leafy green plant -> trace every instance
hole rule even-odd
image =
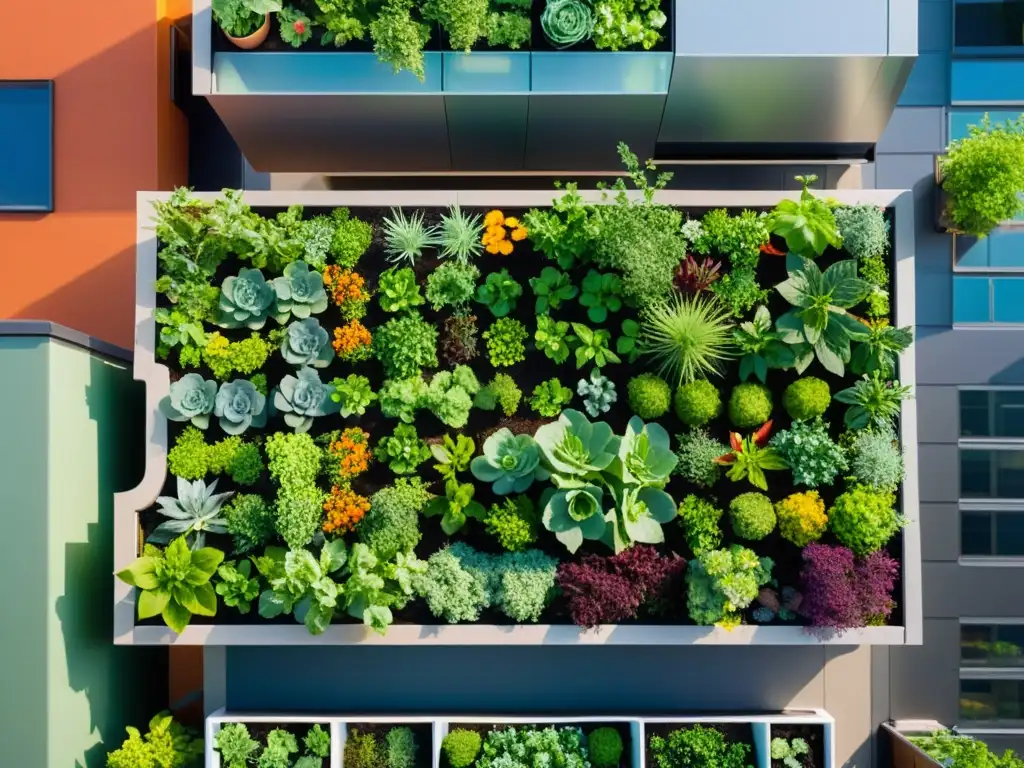
[[[987,745],[973,737],[951,730],[934,732],[928,736],[907,737],[911,742],[939,763],[954,768],[1022,768],[1024,761],[1008,748],[1001,756],[991,750]]]
[[[816,263],[790,252],[786,265],[790,278],[776,286],[776,290],[795,308],[776,319],[776,328],[782,335],[782,340],[794,348],[797,372],[802,373],[816,356],[820,363],[832,373],[843,377],[845,364],[849,362],[851,354],[850,341],[864,341],[869,335],[869,328],[858,319],[848,314],[845,310],[865,300],[871,285],[857,277],[857,262],[853,260],[835,262],[822,273]]]
[[[346,564],[348,556],[345,544],[340,538],[326,543],[318,559],[306,549],[285,550],[271,547],[256,562],[257,568],[270,585],[259,597],[259,616],[269,619],[282,615],[294,615],[296,621],[304,624],[311,634],[321,634],[329,625],[335,613],[340,592],[339,585],[330,577]]]
[[[616,51],[629,46],[639,45],[645,50],[651,50],[662,38],[661,29],[666,25],[667,18],[655,0],[601,0],[594,5],[595,24],[593,35],[595,46],[600,50],[609,50]]]
[[[949,196],[945,213],[954,229],[970,236],[983,237],[1002,222],[1011,220],[1024,210],[1021,194],[1024,190],[1024,116],[993,125],[987,113],[979,125],[969,125],[967,137],[950,142],[946,155],[939,157],[939,170],[942,176],[942,187]]]
[[[526,768],[543,765],[570,766],[580,767],[588,764],[582,731],[577,727],[569,726],[557,728],[551,726],[541,729],[529,726],[519,728],[511,727],[493,730],[486,735],[482,753],[476,762],[477,768]]]
[[[142,620],[160,615],[168,627],[179,635],[189,625],[192,615],[212,616],[216,614],[217,601],[215,592],[209,581],[224,558],[224,553],[211,547],[190,550],[184,537],[178,537],[164,551],[147,544],[142,555],[116,576],[124,582],[138,589],[137,598],[138,618]]]
[[[415,311],[403,316],[392,319],[376,329],[372,341],[373,354],[381,362],[387,378],[408,378],[421,373],[423,368],[436,367],[438,363],[436,353],[438,333],[433,324],[427,322]]]
[[[706,429],[694,427],[689,432],[675,436],[678,446],[676,453],[678,461],[675,473],[696,485],[708,488],[714,485],[719,479],[721,468],[716,460],[727,452],[727,447],[710,437]]]
[[[441,371],[434,375],[431,380],[424,397],[424,404],[437,418],[449,427],[460,428],[465,426],[474,403],[474,398],[479,392],[481,387],[472,369],[461,364],[452,371]]]
[[[591,484],[580,485],[561,489],[548,488],[544,491],[540,500],[544,527],[555,534],[556,538],[572,553],[576,552],[585,540],[598,541],[605,537],[608,525],[603,506],[604,491],[601,487]]]
[[[487,0],[429,0],[421,6],[426,19],[436,21],[448,33],[449,43],[453,50],[469,53],[473,45],[485,34],[489,7]]]
[[[170,712],[165,711],[155,715],[148,723],[148,732],[144,735],[135,727],[127,726],[128,738],[118,747],[106,756],[106,768],[145,768],[149,766],[156,768],[188,768],[202,760],[204,751],[203,740],[174,720]]]
[[[770,581],[774,562],[769,558],[760,558],[750,549],[734,544],[729,548],[702,552],[689,562],[686,575],[688,587],[688,611],[692,620],[699,625],[719,624],[727,627],[741,624],[741,611],[748,607],[758,596],[759,589]],[[695,763],[682,763],[679,767],[695,764],[714,768],[726,763],[713,762],[707,763],[699,760]],[[658,761],[659,768],[669,768],[669,764]],[[735,768],[745,768],[742,760]],[[723,759],[725,755],[719,755],[717,759]]]
[[[372,243],[373,235],[373,228],[371,224],[350,215],[349,209],[342,207],[334,210],[331,215],[334,231],[329,250],[329,254],[335,263],[344,268],[353,268]],[[326,3],[334,3],[336,0],[316,0],[320,6]]]
[[[215,737],[215,747],[221,756],[221,761],[225,768],[246,768],[255,757],[255,753],[259,750],[260,744],[250,736],[248,729],[243,723],[227,723],[222,725]]]
[[[780,738],[772,738],[770,745],[771,760],[778,760],[783,762],[787,768],[803,768],[803,762],[798,758],[809,753],[809,746],[804,739],[798,737],[791,740]]]
[[[835,477],[847,469],[847,462],[843,450],[830,439],[826,425],[819,418],[809,421],[795,421],[790,428],[775,435],[770,442],[793,472],[794,484],[813,488],[822,485],[831,485]]]
[[[895,496],[887,490],[876,490],[866,486],[854,485],[837,497],[828,512],[829,525],[840,542],[858,556],[865,556],[884,547],[896,532],[900,530],[906,522],[904,517],[895,510]]]
[[[269,542],[276,534],[273,508],[261,496],[254,494],[237,494],[223,510],[228,530],[233,538],[236,552],[246,552],[257,548]]]
[[[695,555],[714,550],[721,546],[722,534],[720,523],[723,511],[708,500],[698,496],[691,494],[685,497],[678,507],[677,519],[684,529],[687,543],[691,550]]]
[[[611,273],[603,274],[591,269],[584,278],[582,284],[582,292],[579,298],[579,303],[586,308],[589,320],[594,323],[602,323],[606,321],[609,312],[616,312],[621,309],[623,288],[622,281],[618,275]]]
[[[479,271],[474,265],[456,260],[442,264],[429,275],[427,282],[426,297],[435,311],[451,305],[457,311],[465,308],[475,295]]]
[[[236,609],[242,614],[248,614],[251,606],[251,602],[257,598],[260,592],[258,579],[252,577],[252,563],[248,560],[243,560],[237,563],[233,561],[227,561],[218,566],[217,573],[219,580],[215,587],[216,593],[221,596],[225,605]]]
[[[788,466],[774,447],[767,447],[772,422],[768,421],[749,437],[745,438],[734,432],[730,433],[730,452],[718,458],[716,463],[728,466],[727,477],[734,482],[747,478],[752,485],[762,490],[767,490],[767,480],[764,474],[765,470],[782,470]]]
[[[183,535],[194,550],[204,547],[206,533],[221,534],[227,533],[226,522],[221,515],[221,506],[234,495],[232,491],[214,495],[217,485],[217,480],[208,486],[202,480],[190,481],[177,477],[177,488],[178,498],[163,496],[157,498],[157,512],[170,519],[156,527],[147,539],[152,544],[167,544],[174,538]]]
[[[855,374],[867,374],[877,370],[883,375],[892,376],[896,371],[899,353],[910,347],[913,341],[913,331],[911,327],[899,328],[882,323],[872,323],[870,327],[869,336],[853,348],[849,369]]]
[[[212,4],[212,10],[213,18],[226,34],[238,38],[245,37],[254,33],[263,25],[267,14],[280,12],[282,8],[281,3],[276,0],[216,0]]]
[[[483,337],[487,346],[489,360],[494,367],[508,367],[525,359],[525,341],[528,337],[528,333],[522,323],[517,320],[506,317],[500,317],[484,332]]]
[[[493,504],[485,522],[487,533],[495,537],[503,549],[512,552],[521,552],[537,541],[538,516],[532,501],[526,495],[519,495],[513,498],[507,498],[500,504]]]
[[[548,0],[540,18],[542,31],[551,44],[557,49],[568,48],[591,37],[594,25],[594,16],[590,5],[582,0]]]
[[[697,379],[677,387],[674,397],[674,408],[677,415],[684,424],[693,427],[703,426],[716,418],[721,414],[723,406],[720,393],[716,387],[705,379]]]
[[[731,336],[732,327],[721,308],[715,303],[699,298],[676,295],[670,299],[649,305],[642,310],[639,345],[642,354],[651,356],[658,365],[660,375],[678,384],[720,373],[722,364],[733,355]]]
[[[415,376],[407,379],[391,380],[386,380],[383,384],[379,393],[381,412],[386,418],[396,418],[408,424],[414,423],[417,410],[427,407],[427,398],[428,386],[421,376]]]
[[[583,397],[584,408],[590,417],[595,417],[610,410],[612,404],[617,401],[617,394],[614,382],[600,373],[600,369],[594,368],[591,372],[589,379],[580,379],[577,386],[577,394]]]
[[[807,421],[824,415],[828,408],[831,401],[831,397],[828,384],[824,381],[816,377],[802,377],[788,385],[783,395],[783,406],[792,419],[799,421]]]
[[[548,418],[557,417],[564,407],[571,402],[574,393],[568,388],[563,386],[558,378],[552,378],[537,385],[528,401],[531,408],[540,415]]]
[[[729,504],[729,516],[734,534],[741,539],[752,540],[761,540],[774,530],[776,525],[776,515],[771,500],[763,494],[755,492],[747,492],[736,496]]]
[[[634,413],[642,418],[647,420],[659,418],[669,411],[672,404],[672,390],[664,380],[653,374],[648,373],[637,376],[630,379],[627,386],[627,395],[629,404]]]
[[[377,401],[377,395],[373,392],[368,378],[357,374],[350,374],[343,379],[339,378],[333,379],[330,383],[334,390],[330,396],[333,401],[339,404],[340,415],[344,418],[351,416],[361,416],[365,415],[367,408]]]
[[[442,214],[438,234],[441,258],[452,259],[463,264],[480,255],[484,249],[481,240],[483,229],[482,218],[478,215],[465,213],[458,204],[451,206],[447,214]],[[453,45],[453,49],[460,46]]]
[[[428,446],[419,436],[414,426],[407,424],[398,424],[392,435],[381,439],[375,451],[376,459],[388,464],[392,472],[399,475],[406,475],[414,473],[419,465],[428,460],[431,454]]]
[[[761,287],[757,280],[755,269],[744,267],[733,269],[711,284],[711,291],[727,309],[729,315],[736,318],[744,318],[751,309],[767,301],[770,295],[770,291]]]
[[[769,369],[785,369],[795,366],[796,358],[792,349],[782,339],[782,334],[772,330],[772,322],[769,311],[766,306],[759,306],[752,321],[744,322],[732,330],[734,341],[741,354],[739,374],[741,381],[746,381],[753,374],[761,383],[765,383]]]
[[[635,320],[629,319],[624,319],[621,326],[622,335],[616,341],[616,351],[619,355],[624,356],[626,362],[632,364],[637,360],[640,354],[639,336],[640,334],[640,325]]]
[[[499,495],[507,495],[513,493],[522,493],[528,489],[534,481],[547,479],[548,473],[540,463],[540,449],[533,437],[529,435],[515,435],[507,428],[501,428],[487,438],[483,446],[483,455],[474,458],[469,466],[474,477],[484,482],[492,483],[492,491]]]
[[[487,307],[495,317],[500,318],[507,316],[514,308],[518,299],[522,294],[522,286],[509,275],[507,268],[488,274],[484,283],[477,288],[476,300]]]
[[[346,739],[343,756],[343,764],[349,768],[388,768],[385,756],[381,747],[373,733],[362,732],[358,729],[353,729]]]
[[[303,744],[308,755],[322,759],[327,759],[330,755],[331,740],[330,733],[318,724],[314,724],[307,733],[303,740]],[[319,763],[316,768],[320,768]]]
[[[535,310],[538,315],[545,313],[550,309],[558,309],[563,303],[576,297],[579,292],[579,288],[575,286],[568,274],[550,266],[546,266],[541,271],[539,276],[529,280],[532,289],[536,297]]]
[[[890,225],[882,208],[876,205],[865,203],[852,206],[838,206],[833,211],[837,227],[842,238],[843,249],[860,262],[884,256],[888,252],[890,244]]]
[[[610,332],[604,329],[592,329],[583,324],[573,322],[571,325],[578,343],[575,348],[575,360],[577,369],[591,363],[598,369],[609,363],[620,363],[622,359],[609,348],[611,337]]]
[[[487,519],[487,510],[477,501],[473,499],[475,489],[473,483],[460,483],[452,477],[445,481],[445,495],[435,497],[428,502],[423,511],[425,517],[441,516],[441,527],[446,535],[451,536],[463,528],[470,517],[483,522]]]
[[[454,728],[442,739],[441,751],[447,759],[450,768],[468,768],[476,759],[480,752],[482,740],[478,732],[466,729]]]
[[[273,391],[271,401],[274,409],[284,415],[285,423],[299,433],[306,432],[311,428],[314,419],[338,412],[338,404],[334,402],[332,396],[334,392],[332,385],[321,382],[319,375],[313,368],[303,367],[298,370],[296,376],[287,375],[283,377],[279,386]]]
[[[598,232],[593,216],[593,206],[584,202],[575,183],[565,184],[563,195],[554,199],[550,208],[531,209],[523,217],[523,223],[535,248],[544,254],[547,258],[556,262],[561,269],[569,269],[584,259]],[[556,188],[562,189],[561,183],[555,182]]]
[[[808,258],[822,255],[827,247],[840,248],[843,243],[831,208],[825,200],[816,197],[809,191],[809,185],[818,180],[816,175],[794,177],[803,185],[799,200],[781,200],[767,218],[767,224],[772,233],[784,237],[789,252]]]
[[[410,309],[423,304],[424,300],[417,282],[415,272],[409,267],[389,269],[381,273],[378,288],[378,300],[381,307],[385,312],[397,312]]]
[[[419,515],[433,496],[418,477],[398,478],[393,485],[384,487],[371,496],[371,508],[357,527],[358,538],[380,557],[386,560],[394,559],[398,554],[412,552],[420,540]]]
[[[570,324],[566,321],[556,321],[549,314],[537,315],[537,329],[535,335],[535,341],[537,350],[542,352],[551,360],[557,364],[563,363],[568,359],[572,343],[577,339],[569,332]]]
[[[390,216],[385,217],[382,222],[387,260],[394,265],[405,262],[412,266],[422,257],[423,251],[440,245],[436,228],[426,225],[422,211],[417,211],[408,218],[403,210],[392,208]],[[399,23],[402,16],[402,9],[406,7],[402,0],[391,0],[385,7],[377,21],[381,26],[377,29],[389,29],[397,31],[402,28]],[[408,16],[407,8],[404,15]]]
[[[477,447],[473,439],[461,434],[456,435],[455,439],[446,434],[440,444],[434,442],[430,446],[430,450],[437,463],[434,467],[446,481],[455,479],[457,474],[466,471]]]
[[[308,15],[293,6],[289,5],[281,9],[278,13],[279,28],[282,40],[294,48],[298,48],[312,37],[313,24]],[[320,263],[318,267],[322,269],[324,265]]]
[[[516,384],[514,379],[507,374],[500,373],[495,375],[491,382],[479,392],[474,404],[485,410],[492,410],[496,407],[500,408],[506,417],[510,417],[516,413],[522,398],[522,392]]]
[[[835,393],[834,400],[849,405],[843,420],[849,429],[863,429],[873,425],[881,427],[890,426],[899,417],[902,401],[911,397],[911,388],[886,379],[876,370],[860,379],[853,386]]]

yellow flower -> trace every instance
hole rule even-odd
[[[521,226],[514,229],[511,234],[511,239],[514,241],[520,241],[524,240],[527,236],[527,230]]]
[[[487,253],[494,254],[498,254],[500,249],[498,243],[492,242],[487,245],[485,249]]]
[[[513,217],[507,217],[504,221],[504,225],[509,228],[513,229],[518,228],[521,226],[517,218]]]
[[[502,240],[498,245],[499,253],[506,256],[511,254],[513,251],[513,242],[506,240]]]
[[[502,211],[495,209],[486,214],[484,221],[484,225],[487,227],[498,226],[502,226],[505,220]]]

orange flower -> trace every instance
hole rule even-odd
[[[501,226],[504,224],[505,220],[504,214],[499,210],[495,209],[487,213],[484,219],[484,224],[486,227],[497,226]]]
[[[485,249],[487,253],[494,254],[496,255],[500,253],[500,247],[498,242],[493,242],[488,244]]]
[[[345,325],[334,330],[334,340],[332,345],[339,358],[352,360],[365,359],[369,354],[369,347],[372,341],[372,337],[369,331],[359,320],[353,320]]]
[[[506,240],[502,240],[498,245],[499,253],[505,256],[510,255],[513,251],[513,242]]]
[[[370,509],[370,503],[368,499],[356,493],[349,488],[334,486],[326,500],[323,506],[326,517],[322,527],[323,532],[329,534],[343,534],[354,529],[356,525]]]
[[[519,220],[514,217],[507,217],[504,221],[504,226],[511,229],[519,228],[521,226]]]
[[[332,457],[337,463],[337,478],[339,482],[346,483],[368,470],[371,460],[371,454],[369,450],[369,433],[356,426],[343,431],[338,440],[330,443],[328,450]]]
[[[333,300],[336,305],[341,306],[349,302],[365,302],[369,301],[369,295],[365,288],[365,279],[354,271],[342,268],[336,265],[331,265],[325,268],[323,275],[324,284],[329,288]]]
[[[510,236],[512,241],[520,241],[524,240],[527,236],[527,230],[523,227],[519,226],[513,230]]]

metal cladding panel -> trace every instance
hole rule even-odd
[[[676,56],[664,115],[658,140],[663,143],[683,143],[840,144],[875,143],[884,132],[913,64],[914,57],[858,56]]]
[[[444,97],[439,93],[419,95],[278,95],[210,96],[210,101],[254,169],[263,172],[336,173],[364,171],[448,171],[451,166]]]
[[[529,96],[445,95],[445,104],[453,170],[464,171],[517,171],[526,169],[527,116]]]
[[[528,168],[536,170],[578,170],[615,169],[622,166],[616,148],[618,142],[625,142],[641,158],[653,157],[666,96],[662,94],[599,95],[579,96],[559,94],[535,95],[529,96],[529,106],[526,160]]]

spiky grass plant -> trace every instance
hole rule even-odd
[[[408,218],[402,209],[393,209],[390,216],[383,219],[383,227],[386,246],[387,260],[393,264],[407,262],[410,267],[422,256],[425,249],[438,246],[440,241],[436,227],[428,227],[425,222],[423,211],[418,211]]]
[[[442,214],[440,228],[438,237],[441,250],[440,254],[442,258],[453,258],[462,263],[467,263],[472,258],[479,256],[483,249],[481,237],[483,229],[482,220],[479,215],[466,214],[458,204],[451,206],[448,214]]]
[[[735,356],[731,333],[732,327],[728,312],[714,299],[677,295],[658,301],[644,308],[641,315],[640,344],[641,353],[653,357],[660,367],[659,374],[664,378],[676,381],[677,385],[713,375],[720,375],[723,362]]]

